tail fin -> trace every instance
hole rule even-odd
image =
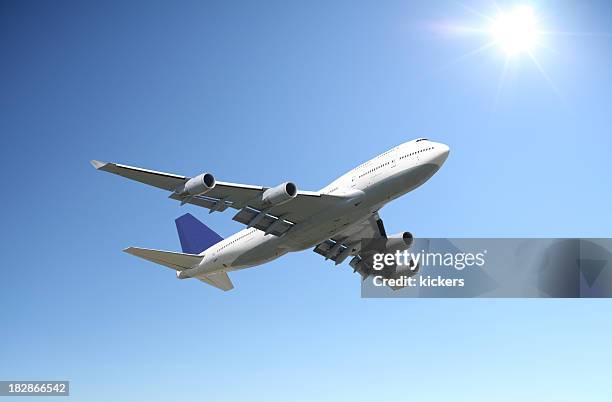
[[[194,254],[198,254],[215,244],[223,240],[223,238],[211,229],[191,215],[188,213],[176,219],[175,221],[183,253]]]

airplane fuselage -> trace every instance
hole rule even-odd
[[[397,146],[356,167],[320,190],[321,194],[328,194],[344,198],[345,202],[314,215],[307,220],[295,225],[285,234],[279,237],[254,228],[244,229],[216,244],[200,254],[203,258],[196,270],[202,273],[237,270],[250,267],[270,261],[292,251],[298,251],[310,248],[367,219],[387,203],[419,187],[435,174],[447,158],[450,149],[447,145],[423,139],[418,139]]]

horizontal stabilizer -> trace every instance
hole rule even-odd
[[[202,258],[198,255],[148,249],[133,247],[129,247],[124,250],[125,252],[147,260],[167,267],[179,271],[191,268],[199,264]],[[195,277],[201,281],[217,288],[221,290],[226,291],[233,289],[234,287],[227,273],[225,272],[216,272],[218,273],[206,274]]]
[[[199,276],[197,278],[201,281],[218,288],[224,291],[228,291],[234,288],[234,287],[227,273],[228,272],[219,272],[217,273]]]
[[[166,251],[148,249],[133,247],[129,247],[124,250],[125,252],[147,260],[170,268],[179,271],[193,267],[200,263],[202,257],[193,254],[189,254]]]

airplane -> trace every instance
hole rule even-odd
[[[203,173],[193,177],[182,176],[113,163],[108,163],[92,160],[91,164],[98,169],[171,192],[168,198],[208,209],[209,213],[222,212],[230,208],[238,211],[232,219],[243,224],[246,228],[225,239],[190,214],[185,214],[175,220],[182,251],[177,252],[131,247],[123,250],[128,253],[175,270],[178,279],[196,278],[225,292],[234,288],[228,272],[260,265],[280,257],[289,252],[301,251],[309,248],[338,265],[350,257],[349,265],[365,279],[373,275],[372,257],[375,252],[392,252],[409,249],[414,239],[409,231],[388,236],[378,212],[384,205],[422,185],[438,171],[449,155],[449,146],[420,138],[399,145],[354,168],[318,191],[300,191],[293,182],[285,182],[274,187],[266,187],[217,181],[211,173]],[[419,270],[417,265],[402,269],[393,266],[375,274],[388,278],[413,275]],[[389,286],[395,290],[402,287]]]

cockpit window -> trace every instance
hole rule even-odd
[[[415,141],[417,142],[429,140],[425,138],[420,138]]]

